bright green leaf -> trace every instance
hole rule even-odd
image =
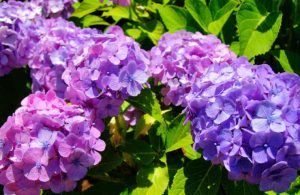
[[[275,50],[271,52],[279,63],[280,63],[283,69],[288,72],[295,72],[299,74],[300,74],[300,63],[299,65],[300,59],[300,55],[290,51],[284,50]]]
[[[238,2],[237,0],[231,0],[221,7],[215,5],[215,6],[210,6],[212,15],[213,22],[210,23],[208,27],[208,31],[213,34],[218,35],[221,31],[224,25],[227,21],[230,16],[239,3]],[[212,0],[211,4],[217,4],[213,2],[221,1],[219,0]]]
[[[171,187],[169,191],[169,195],[213,195],[217,194],[220,185],[222,172],[220,167],[212,165],[212,164],[202,159],[198,159],[188,163],[185,167],[178,170],[175,176]]]
[[[169,179],[168,170],[166,166],[164,167],[149,167],[141,168],[138,173],[137,176],[137,188],[132,191],[132,195],[159,195],[163,194],[167,187],[169,182]]]
[[[156,153],[146,142],[139,140],[132,140],[130,141],[125,143],[121,149],[122,151],[127,153],[131,155],[135,160],[137,162],[145,165],[149,164],[155,159]]]
[[[186,9],[177,6],[169,5],[165,6],[159,6],[158,10],[163,22],[167,28],[170,32],[174,32],[178,30],[185,29],[190,30],[194,30],[194,21],[192,17]]]
[[[139,120],[137,124],[134,127],[134,137],[136,138],[140,135],[144,135],[148,133],[149,130],[156,120],[148,114],[144,114]]]
[[[81,18],[89,14],[94,12],[99,8],[101,7],[101,2],[98,0],[83,0],[85,1],[81,2],[77,9],[76,8],[72,15],[74,17],[76,17]]]
[[[140,29],[126,29],[125,32],[126,34],[136,40],[141,38],[143,33]]]
[[[208,32],[208,27],[209,25],[212,21],[212,17],[209,9],[204,2],[197,0],[186,0],[185,2],[185,6],[194,19],[195,19],[202,28],[204,30],[207,32]]]
[[[201,157],[201,154],[193,149],[191,145],[188,145],[182,148],[184,156],[185,156],[190,159],[193,160],[195,160]]]
[[[141,25],[140,29],[149,36],[149,37],[154,44],[157,44],[158,41],[161,37],[165,30],[163,25],[160,21],[156,20],[151,20],[153,21],[148,22],[143,25]]]
[[[81,22],[83,25],[83,27],[89,27],[95,25],[106,25],[104,26],[110,25],[109,23],[104,20],[100,17],[95,15],[86,15],[81,21]]]
[[[119,6],[117,6],[107,11],[102,14],[103,17],[107,17],[111,16],[116,22],[122,19],[127,19],[135,21],[139,21],[138,17],[134,11],[129,7]]]
[[[190,123],[184,124],[185,120],[185,117],[181,115],[181,116],[175,119],[171,124],[168,129],[166,137],[166,152],[170,152],[178,149],[188,145],[191,145],[193,142],[190,132]]]
[[[270,50],[273,44],[276,39],[281,25],[282,17],[282,13],[278,12],[268,12],[264,6],[260,2],[260,0],[245,0],[241,6],[237,14],[237,24],[240,37],[240,55],[245,55],[250,59],[255,56],[265,53]]]

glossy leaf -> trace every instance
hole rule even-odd
[[[168,170],[166,166],[164,167],[149,167],[141,168],[138,173],[137,176],[137,188],[136,188],[132,191],[132,195],[158,195],[163,194],[166,189],[169,181]]]
[[[220,185],[221,177],[221,168],[213,165],[206,161],[202,159],[198,159],[190,162],[184,167],[178,170],[175,176],[171,187],[169,191],[169,195],[185,195],[183,194],[190,195],[196,195],[200,194],[207,195],[213,195],[217,194]]]
[[[300,55],[293,52],[288,51],[284,50],[275,50],[271,52],[279,63],[280,63],[283,69],[288,72],[295,72],[299,74],[300,74],[300,63],[299,65],[300,59]]]
[[[132,155],[136,162],[146,165],[151,163],[154,159],[156,155],[156,153],[146,142],[139,140],[132,140],[130,141],[125,143],[121,149],[122,151]]]
[[[282,17],[282,13],[274,11],[272,12],[268,12],[265,7],[261,4],[259,0],[245,0],[242,4],[237,14],[237,27],[238,25],[240,47],[239,54],[247,56],[250,59],[258,55],[263,54],[269,51],[277,37],[281,25]]]
[[[190,125],[189,123],[185,124],[185,118],[184,116],[180,116],[174,120],[169,127],[166,137],[166,152],[170,152],[178,149],[185,146],[190,145],[194,142],[193,141],[190,132]]]

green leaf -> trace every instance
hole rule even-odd
[[[134,137],[136,138],[140,135],[144,135],[148,133],[149,130],[156,120],[148,114],[146,114],[144,115],[140,118],[138,122],[134,127]]]
[[[211,22],[212,22],[212,18],[211,13],[209,9],[204,2],[197,0],[186,0],[185,2],[185,6],[189,12],[192,16],[202,28],[204,30],[207,32],[208,32],[208,27]]]
[[[136,188],[132,191],[132,195],[159,195],[163,194],[167,187],[169,182],[169,179],[168,170],[166,166],[164,167],[149,167],[141,168],[138,173],[137,176],[137,188]]]
[[[81,22],[83,25],[83,27],[88,27],[96,25],[106,25],[104,26],[110,25],[109,23],[104,20],[100,17],[95,15],[86,15],[81,21]]]
[[[217,0],[212,0],[210,6],[211,11],[213,20],[214,21],[210,23],[208,27],[208,31],[213,34],[218,35],[221,31],[224,25],[227,21],[230,16],[239,3],[238,2],[237,0],[232,0],[228,1],[225,5],[220,5],[220,2],[224,2],[225,1]]]
[[[177,6],[171,5],[168,5],[164,6],[159,6],[158,10],[163,22],[167,28],[170,32],[174,32],[178,30],[184,29],[191,30],[195,30],[194,27],[195,27],[193,18],[192,17],[186,9]]]
[[[110,17],[110,16],[117,22],[122,19],[127,19],[135,21],[139,21],[138,17],[134,11],[129,7],[119,6],[117,6],[107,11],[102,14],[103,17]]]
[[[222,172],[220,167],[214,166],[208,162],[202,159],[198,159],[188,163],[185,167],[178,170],[175,176],[171,187],[169,191],[169,195],[197,195],[201,194],[206,195],[213,195],[217,194],[220,185]]]
[[[174,120],[173,121],[169,127],[169,129],[166,136],[166,152],[170,152],[178,149],[188,145],[191,145],[193,142],[190,132],[190,123],[184,124],[185,120],[185,116],[181,115],[179,117]]]
[[[290,51],[284,50],[275,50],[271,52],[279,63],[280,63],[282,67],[285,71],[293,73],[294,72],[300,74],[300,64],[299,66],[300,59],[300,55]]]
[[[238,54],[240,49],[240,43],[236,41],[232,42],[230,46],[230,51],[231,49],[234,53]]]
[[[139,96],[129,98],[127,101],[131,104],[139,109],[144,112],[147,113],[155,119],[161,123],[164,123],[164,119],[163,118],[162,113],[159,102],[156,98],[156,96],[149,88],[142,90],[142,91]]]
[[[163,25],[160,21],[156,20],[151,20],[153,21],[148,22],[143,25],[141,25],[140,29],[145,33],[146,33],[151,40],[154,44],[157,44],[158,41],[161,37],[165,30]]]
[[[149,164],[155,159],[156,153],[146,142],[139,140],[132,140],[130,141],[125,143],[121,149],[122,151],[127,153],[131,155],[135,160],[137,162],[145,165]]]
[[[101,2],[98,0],[85,0],[81,3],[80,3],[79,7],[73,12],[72,16],[75,17],[81,18],[89,14],[94,12],[99,8],[101,7]]]
[[[126,29],[125,32],[126,34],[136,40],[141,39],[143,36],[143,32],[139,29]]]
[[[280,29],[282,18],[282,13],[274,11],[269,13],[264,6],[260,2],[260,0],[245,0],[241,6],[237,14],[237,24],[240,38],[239,43],[240,41],[240,55],[245,55],[250,59],[255,56],[268,52],[271,48],[273,44],[277,37],[278,33]]]
[[[225,187],[228,194],[233,195],[263,195],[264,193],[260,191],[257,185],[252,185],[248,183],[245,181],[233,182],[235,181],[228,181],[226,186]]]
[[[184,155],[185,156],[190,159],[193,160],[195,160],[201,157],[201,154],[193,149],[191,145],[187,145],[189,146],[186,146],[182,148]]]

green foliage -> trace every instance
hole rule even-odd
[[[173,183],[169,191],[170,195],[186,194],[189,195],[213,195],[217,194],[221,181],[221,177],[222,173],[221,168],[210,164],[210,163],[202,159],[198,159],[190,162],[183,168],[179,169],[176,174],[174,178]]]
[[[137,174],[137,185],[139,186],[132,191],[132,195],[146,195],[163,194],[166,189],[168,185],[169,178],[168,174],[168,170],[166,166],[162,167],[158,166],[154,167],[141,168]]]
[[[267,10],[262,3],[258,0],[245,0],[242,4],[239,11],[237,13],[237,22],[239,33],[239,40],[240,44],[239,55],[245,55],[250,59],[257,55],[263,54],[269,51],[273,44],[276,39],[280,29],[282,18],[282,13],[277,11],[273,11],[269,12]]]

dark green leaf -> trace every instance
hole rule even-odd
[[[97,175],[101,174],[105,172],[108,172],[112,170],[122,164],[123,160],[123,157],[117,152],[110,148],[108,149],[106,149],[102,155],[102,159],[100,164],[94,167],[90,170],[89,171],[89,175]]]
[[[169,195],[177,195],[181,194],[192,195],[213,195],[217,194],[220,184],[222,172],[220,167],[215,166],[206,161],[202,159],[198,159],[190,162],[185,167],[178,170],[175,176],[171,187],[169,191]]]
[[[135,160],[137,162],[145,165],[149,164],[155,159],[156,153],[146,142],[139,140],[132,140],[130,141],[125,143],[123,147],[121,149],[122,151],[127,153],[131,155]]]
[[[264,6],[262,5],[260,0],[245,0],[241,6],[237,14],[237,21],[238,29],[240,37],[240,55],[246,55],[249,59],[257,55],[263,54],[269,51],[277,37],[281,25],[282,17],[282,13],[278,12],[268,12]]]

